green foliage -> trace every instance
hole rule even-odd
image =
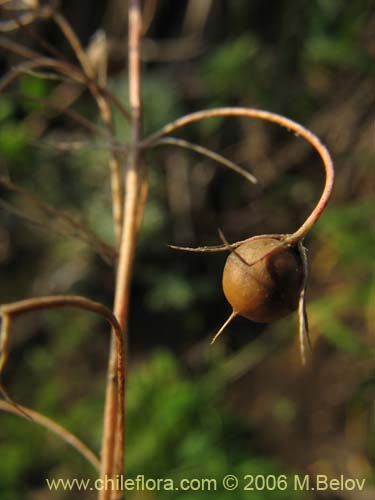
[[[248,84],[251,74],[258,48],[256,40],[251,34],[245,34],[233,40],[227,41],[221,44],[217,50],[209,56],[203,68],[203,77],[211,95],[216,99],[224,102],[229,98],[246,94]],[[247,77],[243,77],[244,71]]]
[[[139,474],[143,474],[147,477],[157,477],[171,478],[177,481],[183,478],[217,478],[219,486],[214,498],[225,499],[247,499],[249,492],[239,490],[228,494],[220,485],[220,480],[227,474],[235,474],[241,479],[247,474],[288,474],[276,461],[259,455],[252,446],[251,431],[223,405],[221,400],[223,389],[219,379],[210,377],[197,380],[185,378],[174,357],[166,351],[159,351],[146,363],[135,372],[129,382],[128,401],[128,477],[135,477]],[[252,497],[260,500],[273,499],[309,498],[300,494],[296,496],[289,490],[284,492],[261,491],[252,493]],[[151,494],[150,498],[175,498],[175,492],[163,492]],[[184,498],[192,499],[203,498],[205,492],[185,493]],[[246,433],[249,437],[244,441]]]
[[[14,106],[13,101],[9,98],[1,94],[0,99],[0,122],[10,117],[12,114],[14,110]]]
[[[30,112],[40,110],[42,106],[42,99],[47,97],[51,87],[47,81],[41,78],[36,75],[28,75],[21,78],[19,87],[24,99],[20,100],[21,105],[26,112]]]
[[[324,217],[320,223],[321,227],[322,235],[327,238],[329,244],[337,255],[339,259],[339,264],[344,267],[348,265],[352,266],[359,272],[367,273],[373,257],[373,249],[375,245],[375,234],[369,230],[373,223],[373,199],[365,199],[342,206],[330,207],[324,212]]]
[[[346,274],[341,279],[341,285],[335,288],[335,293],[327,292],[327,296],[313,301],[309,306],[312,318],[319,330],[328,340],[347,353],[358,356],[367,356],[371,355],[365,333],[367,320],[366,313],[371,307],[374,279],[371,271],[372,267],[373,249],[375,245],[374,236],[369,230],[372,223],[372,201],[365,199],[359,202],[350,204],[344,207],[331,208],[327,209],[320,223],[322,232],[321,239],[325,241],[331,257],[328,261],[335,262],[334,268],[337,278],[344,269]],[[347,317],[356,318],[356,321],[348,322]]]
[[[307,43],[306,50],[307,59],[314,63],[320,63],[332,66],[340,66],[343,68],[356,68],[362,70],[370,70],[374,73],[375,67],[372,59],[361,48],[353,47],[351,41],[340,40],[323,36],[317,36],[309,39]]]
[[[1,125],[0,132],[0,153],[5,159],[14,161],[17,160],[25,159],[25,155],[27,144],[27,134],[25,128],[20,124],[14,121],[9,121]]]
[[[157,275],[156,279],[153,284],[150,282],[150,289],[146,298],[146,305],[153,310],[160,310],[170,308],[178,310],[185,309],[192,306],[195,296],[195,292],[193,284],[186,281],[174,273],[169,273],[165,272],[163,276]]]
[[[216,478],[219,485],[214,498],[245,500],[249,495],[240,488],[237,492],[227,493],[220,485],[220,481],[227,474],[236,474],[245,485],[244,475],[249,474],[286,474],[290,473],[276,461],[259,454],[253,445],[255,439],[251,430],[222,403],[222,395],[225,388],[220,378],[204,377],[197,380],[186,377],[174,356],[167,351],[158,351],[132,373],[128,386],[127,435],[128,456],[127,463],[127,478],[135,478],[139,474],[152,478],[170,478],[177,482],[184,478]],[[32,469],[38,475],[38,463],[43,467],[43,477],[92,477],[92,470],[68,447],[33,423],[20,421],[19,417],[2,415],[3,423],[0,433],[0,454],[8,459],[0,461],[0,478],[7,478],[0,483],[0,498],[12,499],[17,495],[29,498],[23,488],[21,478]],[[56,410],[56,396],[59,392],[57,386],[46,380],[44,384],[44,395],[38,404],[48,414],[54,414],[62,424],[84,436],[86,442],[96,442],[96,430],[100,401],[97,395],[88,396],[72,405],[61,417]],[[262,500],[270,499],[287,500],[292,498],[307,499],[308,495],[293,495],[292,491],[288,490],[284,492],[262,491],[252,493],[252,497]],[[276,411],[285,418],[291,411],[290,403],[281,400]],[[175,498],[175,492],[149,492],[149,498]],[[195,500],[202,497],[203,492],[187,492],[183,497]],[[55,466],[58,461],[66,464],[63,471]],[[52,391],[55,397],[46,396],[45,390]],[[38,460],[35,464],[35,449],[39,450]],[[128,498],[139,498],[134,492]],[[35,352],[34,363],[38,359]]]

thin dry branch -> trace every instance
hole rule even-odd
[[[108,101],[108,94],[106,99],[99,89],[99,85],[96,79],[95,70],[89,57],[67,19],[60,12],[54,12],[53,18],[73,50],[78,60],[87,79],[88,86],[97,104],[102,120],[111,136],[115,138],[115,128],[111,108]],[[120,158],[116,151],[112,150],[112,155],[109,161],[109,166],[111,177],[112,201],[112,208],[114,224],[114,230],[117,242],[119,243],[121,233],[123,213],[123,187]],[[106,61],[104,61],[105,68],[107,66]],[[106,76],[102,73],[102,79]],[[106,86],[102,87],[106,89]]]
[[[72,433],[48,417],[32,409],[22,405],[18,405],[19,408],[16,408],[11,404],[6,401],[0,401],[0,410],[8,412],[25,418],[25,414],[31,417],[32,421],[37,423],[55,434],[68,444],[74,448],[98,471],[100,467],[100,463],[99,459],[94,452],[87,447],[83,442]],[[18,410],[22,410],[22,413]],[[28,417],[27,420],[31,420]]]
[[[164,137],[155,142],[152,146],[167,145],[173,145],[181,148],[188,149],[211,159],[225,166],[239,174],[245,178],[249,181],[254,184],[258,182],[255,176],[238,165],[230,160],[219,154],[211,150],[200,145],[195,144],[182,139],[177,138],[173,137]]]
[[[115,132],[110,102],[114,103],[126,118],[129,119],[129,114],[118,98],[109,91],[106,86],[100,86],[96,80],[94,69],[78,38],[68,22],[60,13],[56,12],[52,16],[74,51],[82,67],[83,74],[76,68],[65,61],[55,61],[51,59],[42,57],[37,53],[33,51],[29,51],[19,44],[15,43],[4,43],[5,48],[32,60],[20,64],[9,72],[0,82],[0,93],[21,74],[28,73],[40,67],[52,67],[72,80],[83,85],[87,85],[97,103],[100,114],[110,137],[115,137]],[[117,152],[111,147],[111,157],[109,161],[109,165],[111,176],[112,202],[115,234],[117,241],[119,241],[121,232],[123,212],[123,182],[121,168],[121,160]]]
[[[110,91],[107,87],[103,87],[80,71],[77,67],[67,62],[37,55],[38,57],[33,56],[31,61],[26,61],[9,70],[7,74],[0,80],[0,93],[7,87],[19,76],[31,70],[46,67],[55,69],[66,76],[69,80],[85,86],[90,86],[94,85],[98,93],[99,94],[105,96],[118,110],[126,120],[130,120],[130,114],[118,97]],[[13,42],[7,45],[7,48],[21,55],[22,47],[20,44],[16,44]],[[23,57],[26,57],[26,52],[30,49],[24,49]]]
[[[0,37],[0,47],[10,51],[19,56],[28,59],[38,59],[43,58],[43,55],[21,44],[9,39],[4,37]]]
[[[73,110],[64,106],[64,103],[59,102],[55,95],[52,96],[47,99],[43,99],[30,96],[25,96],[18,92],[12,92],[13,95],[19,98],[26,99],[36,103],[44,109],[38,109],[38,113],[44,114],[48,114],[51,110],[58,114],[61,114],[66,116],[93,134],[102,136],[109,140],[113,139],[109,135],[107,130],[97,125],[76,111]],[[121,146],[120,150],[125,150],[125,145]]]
[[[54,47],[46,40],[39,35],[37,31],[30,28],[30,23],[24,23],[21,16],[17,16],[13,11],[11,14],[13,21],[17,24],[18,28],[24,32],[28,36],[47,51],[50,55],[54,57],[58,60],[67,61],[65,55]],[[55,2],[55,6],[53,10],[51,9],[51,13],[49,17],[51,17],[53,11],[57,6],[57,2]]]
[[[85,77],[73,66],[48,58],[41,57],[28,61],[23,62],[11,69],[0,81],[0,92],[2,92],[22,74],[31,70],[42,68],[53,68],[65,75],[72,81],[79,83],[79,84],[86,85]]]
[[[112,264],[116,259],[117,254],[114,248],[109,245],[99,238],[96,234],[79,222],[64,212],[57,209],[36,197],[8,179],[0,176],[0,186],[21,196],[31,204],[49,217],[49,226],[52,217],[54,227],[56,222],[61,222],[66,225],[69,235],[82,241],[91,246],[107,263]],[[30,219],[30,216],[14,210],[17,215]],[[32,223],[44,224],[39,221],[31,218]]]
[[[220,252],[228,250],[228,247],[225,243],[220,245],[209,246],[191,247],[185,247],[173,245],[168,245],[169,248],[176,250],[191,252],[198,253],[196,252],[207,253],[211,253]],[[251,240],[263,238],[266,236],[271,238],[273,237],[279,239],[282,237],[286,237],[289,235],[271,234],[265,235],[258,235],[242,240],[236,242],[230,243],[230,247],[233,249],[237,248],[238,246]]]

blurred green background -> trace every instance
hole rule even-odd
[[[332,201],[307,240],[310,268],[307,306],[314,352],[306,370],[299,362],[296,315],[267,326],[237,318],[214,347],[209,346],[211,336],[230,312],[219,283],[226,254],[186,254],[169,250],[167,243],[190,246],[220,243],[216,228],[221,228],[230,242],[258,234],[292,232],[302,223],[320,195],[324,179],[318,156],[302,140],[275,126],[253,120],[237,119],[208,120],[179,131],[179,136],[217,151],[254,172],[260,183],[251,186],[239,176],[194,153],[166,147],[149,152],[150,190],[136,258],[130,314],[130,369],[127,399],[127,475],[172,478],[257,474],[323,474],[367,479],[365,492],[220,491],[214,492],[132,492],[127,499],[186,498],[246,499],[357,500],[374,498],[375,425],[374,316],[374,130],[375,18],[371,0],[263,1],[151,0],[144,3],[150,19],[143,46],[144,132],[149,133],[184,113],[216,106],[252,106],[283,114],[311,128],[331,150],[336,166],[336,184]],[[42,79],[26,74],[0,96],[0,174],[86,224],[109,244],[113,244],[107,152],[94,148],[100,141],[67,117],[48,108],[49,103],[70,106],[97,125],[101,123],[89,94],[73,84]],[[58,420],[99,453],[108,343],[107,326],[95,317],[75,311],[50,311],[19,318],[12,327],[10,359],[3,378],[14,399]],[[114,272],[89,246],[71,235],[61,220],[47,215],[25,197],[2,187],[0,191],[0,303],[5,303],[33,296],[60,293],[82,294],[111,306],[113,298]],[[92,493],[48,492],[44,478],[96,477],[90,466],[72,449],[36,425],[2,412],[0,416],[0,496],[1,500],[95,498]],[[86,47],[97,30],[105,29],[110,46],[108,71],[111,90],[127,105],[126,33],[127,1],[114,0],[93,3],[66,0],[60,6]],[[45,20],[31,28],[73,61],[74,57],[55,26]],[[63,153],[55,146],[65,140],[86,140],[94,147]],[[6,33],[7,37],[44,52],[28,31]],[[1,50],[0,67],[3,74],[21,59]],[[118,137],[126,143],[128,126],[119,115],[116,119]]]

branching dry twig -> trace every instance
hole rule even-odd
[[[96,101],[102,120],[111,136],[115,138],[115,132],[111,108],[107,99],[105,99],[99,89],[99,85],[96,81],[95,70],[91,63],[90,59],[86,53],[74,31],[68,21],[59,12],[55,12],[52,17],[61,30],[67,40],[70,44],[77,58],[88,81],[89,88]],[[119,243],[121,233],[123,213],[123,187],[121,167],[121,161],[119,156],[116,151],[112,149],[112,155],[109,161],[109,166],[111,177],[112,199],[112,205],[114,225],[114,230],[117,242]],[[106,80],[104,72],[101,72],[102,80]],[[107,65],[106,60],[101,63],[106,67]]]

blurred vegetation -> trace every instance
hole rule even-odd
[[[271,6],[262,0],[213,2],[161,0],[144,40],[144,129],[147,134],[184,113],[220,105],[254,106],[282,113],[310,127],[328,145],[336,164],[336,185],[332,201],[307,240],[310,266],[308,310],[314,355],[304,371],[299,362],[296,318],[292,316],[269,326],[236,319],[218,344],[210,348],[208,339],[229,313],[220,285],[225,254],[182,254],[166,248],[168,243],[193,246],[218,243],[218,226],[231,242],[255,234],[291,232],[300,225],[320,195],[324,176],[317,157],[299,138],[263,122],[231,119],[208,120],[179,132],[180,136],[220,152],[255,173],[260,183],[255,186],[196,154],[164,146],[146,154],[150,169],[150,193],[142,228],[135,267],[130,324],[131,365],[128,395],[127,464],[129,477],[222,477],[226,474],[314,474],[367,478],[367,499],[374,495],[375,432],[374,229],[374,121],[375,17],[371,0],[280,1]],[[90,96],[71,84],[25,75],[0,97],[0,174],[57,208],[82,221],[108,243],[113,244],[107,152],[96,148],[102,140],[89,135],[68,117],[49,108],[49,104],[66,102],[96,124],[100,123]],[[4,379],[15,399],[52,417],[99,451],[108,341],[106,325],[84,313],[51,311],[20,318],[12,326],[11,355]],[[61,220],[53,219],[22,196],[0,187],[0,303],[51,293],[80,293],[110,305],[113,297],[113,269],[82,241],[71,237]],[[94,477],[91,468],[72,450],[37,426],[5,413],[0,415],[0,499],[71,499],[72,495],[47,492],[44,477]],[[95,10],[86,2],[62,1],[62,8],[86,46],[97,29],[104,28],[110,40],[109,77],[112,90],[126,102],[126,1],[108,0]],[[46,21],[32,28],[72,59],[68,46]],[[298,494],[295,499],[358,500],[357,491]],[[65,140],[87,140],[93,146],[79,151],[60,151],[54,146]],[[294,492],[252,492],[253,499],[291,499]],[[127,496],[132,499],[177,498],[172,493],[140,492]],[[2,51],[0,65],[3,73],[19,61],[16,57]],[[117,135],[126,142],[129,127],[120,116],[116,116]],[[36,42],[23,31],[8,35],[36,49]],[[249,498],[240,491],[215,493],[215,498]],[[206,498],[207,493],[184,493],[186,499]],[[73,497],[94,498],[82,492]]]

